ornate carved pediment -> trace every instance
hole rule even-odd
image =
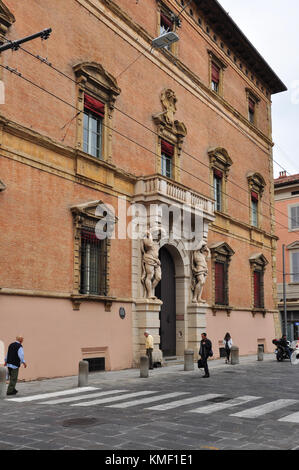
[[[1,36],[5,36],[9,27],[15,22],[15,17],[7,7],[2,0],[0,0],[0,42],[1,43],[5,42],[5,39],[1,37]]]
[[[110,207],[105,204],[101,200],[92,201],[87,203],[79,204],[71,207],[71,211],[77,222],[82,222],[85,218],[92,219],[96,222],[104,217],[112,223],[116,223],[118,219],[113,212]]]
[[[266,183],[262,175],[258,173],[250,172],[252,173],[248,173],[247,178],[249,186],[251,190],[254,190],[259,193],[262,194],[266,185]]]
[[[212,255],[221,256],[228,258],[232,257],[235,253],[233,249],[225,242],[218,242],[220,243],[215,243],[209,246],[210,252],[211,250]]]
[[[75,74],[78,80],[81,84],[86,84],[88,83],[90,87],[94,88],[97,93],[102,94],[105,101],[114,101],[121,91],[117,84],[116,79],[103,68],[100,64],[93,62],[85,62],[75,65],[73,68]]]
[[[264,268],[268,263],[268,261],[265,256],[261,253],[255,253],[257,254],[253,254],[249,259],[250,263],[256,267]]]
[[[161,101],[163,112],[153,116],[153,119],[156,125],[161,126],[170,132],[178,137],[184,138],[187,134],[187,130],[183,122],[175,120],[174,116],[177,110],[176,104],[177,100],[175,93],[170,89],[164,89],[161,94]]]

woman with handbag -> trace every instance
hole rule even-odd
[[[225,364],[226,363],[228,365],[230,356],[231,348],[233,344],[230,333],[227,332],[224,338],[223,342],[225,350],[226,356]]]

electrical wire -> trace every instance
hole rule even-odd
[[[68,75],[58,69],[46,60],[40,57],[35,55],[22,47],[20,47],[21,50],[35,58],[50,67],[58,73],[70,80],[74,83],[77,84],[76,80],[75,80]],[[147,130],[157,136],[159,136],[159,134],[148,127],[123,111],[118,108],[114,105],[114,109],[140,125]],[[184,150],[181,151],[188,156],[193,159],[198,163],[208,168],[210,168],[209,166],[194,156]],[[248,189],[241,186],[232,180],[228,179],[229,182],[248,194]],[[78,111],[78,113],[66,124],[61,128],[63,130],[66,126],[71,124],[72,122],[82,111]],[[294,220],[290,216],[282,212],[277,209],[275,209],[277,213],[279,213],[291,221]],[[273,207],[268,203],[263,200],[263,204],[271,208]],[[62,139],[62,143],[64,141],[67,134],[68,130],[67,130]],[[133,63],[140,57],[138,56],[129,66],[133,65]],[[128,67],[118,75],[119,76],[126,71]],[[210,99],[210,103],[215,104],[211,101]],[[274,159],[273,161],[278,164]],[[265,152],[268,156],[269,154]],[[280,168],[284,169],[283,167]]]
[[[78,114],[83,112],[75,106],[61,98],[27,78],[19,72],[16,73],[16,71],[7,66],[0,64],[0,68],[1,67],[7,70],[12,73],[16,74],[17,77],[21,78],[27,82],[53,97],[70,107],[77,111]],[[114,132],[138,146],[144,150],[156,156],[160,156],[158,154],[132,139],[113,128],[104,123],[102,123],[103,126]],[[214,189],[213,185],[202,179],[190,172],[178,166],[173,163],[174,167],[183,172],[196,179],[202,183],[208,185],[209,187]],[[239,200],[228,194],[223,191],[222,194],[227,197],[250,210],[250,205],[242,202]],[[260,214],[266,219],[269,219],[272,223],[272,218],[264,214]],[[279,225],[285,228],[287,227],[276,221],[276,225]],[[195,160],[199,163],[197,159]]]

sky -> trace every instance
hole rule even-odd
[[[287,170],[287,175],[299,173],[299,55],[298,51],[299,41],[299,0],[218,0],[222,7],[226,10],[242,31],[286,86],[289,90],[272,96],[273,139],[275,146],[273,151],[274,165],[274,176],[278,177],[280,171]]]

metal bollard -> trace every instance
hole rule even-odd
[[[236,346],[232,346],[231,349],[231,364],[234,365],[239,364],[239,348]]]
[[[6,394],[6,374],[7,372],[5,367],[0,367],[0,399],[1,399],[5,398]]]
[[[149,360],[148,356],[141,356],[140,359],[140,377],[143,378],[147,378],[149,375]]]
[[[87,361],[83,360],[79,362],[79,366],[78,383],[78,387],[83,387],[87,385],[88,383],[89,365],[89,364]]]
[[[189,349],[184,351],[184,371],[189,371],[194,370],[194,351]]]
[[[263,345],[258,345],[258,349],[257,360],[259,361],[263,361],[263,356],[264,350]]]

